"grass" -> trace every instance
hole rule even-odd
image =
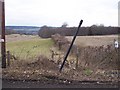
[[[90,69],[88,68],[84,70],[85,75],[89,76],[90,75],[91,75],[93,71]]]
[[[50,48],[53,46],[54,42],[50,39],[36,39],[32,40],[24,41],[8,42],[7,45],[7,50],[11,52],[11,54],[15,55],[15,56],[20,58],[23,59],[33,58],[37,56],[42,54],[43,55],[47,56],[48,58],[50,55]]]

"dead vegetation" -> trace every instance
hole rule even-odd
[[[119,65],[118,54],[118,50],[117,50],[112,46],[107,45],[109,46],[105,47],[104,46],[98,47],[87,47],[80,50],[79,61],[79,63],[82,63],[79,65],[83,65],[83,66],[97,69],[108,70],[117,70],[119,68],[118,65],[119,67],[118,63]]]
[[[73,46],[71,50],[71,54],[72,54],[77,58],[79,59],[79,65],[82,65],[84,67],[89,67],[99,69],[105,69],[103,70],[108,69],[106,70],[111,69],[118,69],[118,50],[116,49],[115,48],[111,43],[110,45],[94,46],[95,47],[91,46],[84,47],[77,45],[73,45]],[[59,44],[57,44],[61,41],[62,41],[61,48],[62,46],[62,51],[63,49],[66,53],[65,48],[68,48],[69,47],[69,43],[70,43],[65,37],[61,36],[58,34],[55,35],[53,35],[52,38],[57,46],[59,47]],[[74,61],[76,61],[75,59]]]
[[[64,36],[59,35],[61,34],[54,34],[56,35],[52,35],[52,39],[55,43],[55,45],[60,49],[58,50],[63,50],[65,53],[67,51],[70,45],[70,41],[68,41],[68,39]],[[75,54],[77,51],[77,46],[75,45],[74,44],[71,50],[71,54]]]
[[[7,69],[3,69],[2,78],[6,79],[23,80],[42,80],[59,79],[70,80],[85,81],[89,80],[94,81],[116,81],[114,82],[118,81],[118,77],[116,77],[116,74],[111,74],[113,73],[104,70],[98,69],[93,69],[86,67],[79,66],[79,69],[70,69],[70,68],[65,66],[61,74],[59,71],[59,68],[57,63],[54,62],[49,60],[47,57],[40,55],[40,56],[33,61],[32,63],[31,59],[28,63],[28,61],[21,60],[23,61],[15,61],[10,65],[12,66],[5,68]],[[117,71],[113,71],[111,72],[115,72]]]
[[[67,48],[70,43],[67,39],[67,38],[64,37],[64,36],[61,36],[60,34],[56,34],[51,36],[52,39],[55,43],[58,46],[59,50],[64,50],[65,48],[64,47],[66,47]],[[67,47],[66,47],[67,46]]]

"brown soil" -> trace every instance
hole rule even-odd
[[[12,34],[10,35],[6,35],[6,41],[9,42],[24,41],[23,40],[25,41],[28,40],[39,39],[40,37],[36,35],[24,35],[16,34]]]
[[[97,46],[102,46],[102,45],[106,46],[111,44],[114,45],[114,39],[118,40],[118,35],[105,35],[103,36],[77,36],[76,41],[75,39],[75,44],[79,46],[85,47],[88,46],[94,46],[92,47]],[[74,36],[69,36],[67,37],[69,41],[71,41],[73,37]]]

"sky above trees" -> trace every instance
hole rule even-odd
[[[119,0],[5,0],[6,21],[6,25],[10,25],[25,26],[42,26],[44,25],[60,27],[65,21],[70,27],[74,26],[78,26],[79,21],[82,19],[84,20],[83,26],[90,26],[94,24],[103,24],[106,26],[118,26],[118,4]]]

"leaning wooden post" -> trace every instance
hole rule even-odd
[[[67,60],[67,58],[70,52],[74,42],[78,33],[81,26],[83,22],[83,20],[81,20],[79,25],[77,31],[76,31],[72,41],[69,48],[68,49],[68,50],[65,56],[62,64],[59,71],[61,72],[66,60]]]

